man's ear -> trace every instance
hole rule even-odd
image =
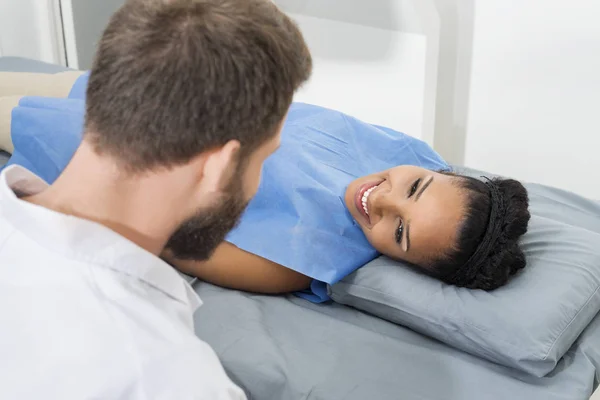
[[[200,186],[205,193],[213,193],[221,191],[225,188],[232,178],[236,170],[239,151],[241,146],[239,141],[235,140],[231,140],[222,147],[208,151],[204,155],[205,159],[199,176],[200,180]]]

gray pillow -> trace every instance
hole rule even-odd
[[[491,292],[463,289],[449,286],[384,257],[379,258],[329,288],[330,296],[337,302],[349,305],[410,328],[482,358],[541,377],[553,370],[557,363],[600,309],[600,204],[571,193],[538,185],[527,185],[530,197],[531,220],[528,233],[523,237],[522,244],[528,263],[527,267],[503,287]]]

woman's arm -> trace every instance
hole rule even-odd
[[[227,288],[257,293],[272,294],[280,294],[304,290],[310,286],[311,278],[256,255],[247,252],[227,242],[223,242],[216,250],[211,258],[205,262],[175,259],[167,253],[164,258],[182,272],[199,278],[210,283]]]

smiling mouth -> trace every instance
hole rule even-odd
[[[355,198],[355,204],[357,209],[370,225],[370,220],[368,203],[368,199],[371,194],[383,181],[378,182],[374,183],[373,182],[362,185],[357,191]]]

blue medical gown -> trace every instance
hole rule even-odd
[[[434,170],[447,169],[449,165],[424,142],[390,129],[365,123],[339,112],[308,104],[293,103],[282,132],[281,148],[265,161],[261,182],[257,194],[250,203],[239,224],[228,236],[227,240],[242,249],[297,271],[314,279],[310,289],[297,295],[316,302],[328,300],[326,285],[332,284],[378,256],[343,204],[345,189],[354,179],[400,165],[414,165]],[[87,79],[86,74],[76,82],[68,99],[24,98],[13,113],[12,134],[15,150],[15,159],[10,162],[24,165],[51,183],[68,162],[80,141]]]

